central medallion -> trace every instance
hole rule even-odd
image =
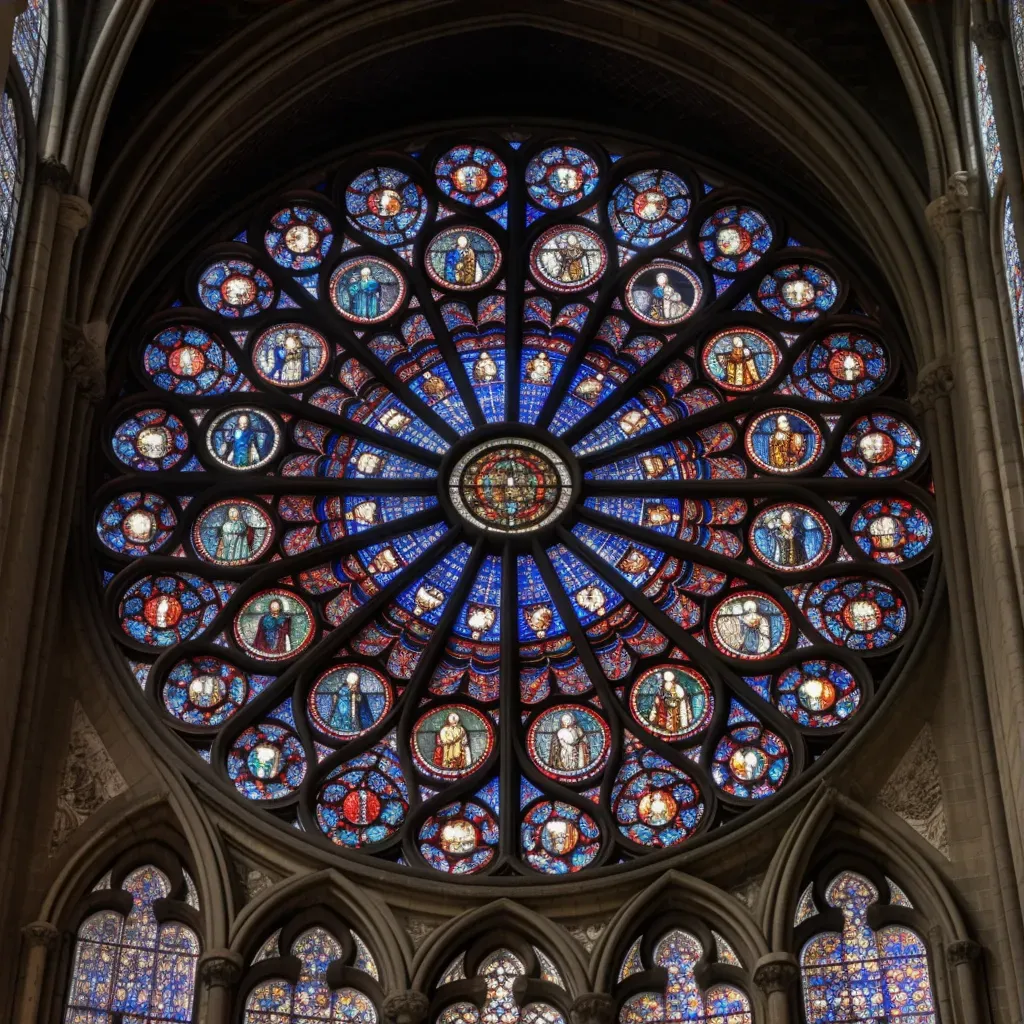
[[[473,525],[493,533],[518,534],[537,530],[550,524],[564,512],[571,500],[572,482],[570,471],[561,457],[544,444],[527,438],[505,437],[479,444],[464,454],[455,465],[449,480],[450,499],[457,512]]]

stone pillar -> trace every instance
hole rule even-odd
[[[419,1024],[426,1018],[429,1008],[429,1001],[425,995],[416,991],[404,991],[386,996],[381,1008],[384,1019],[390,1024]]]
[[[799,967],[793,954],[783,953],[770,953],[760,958],[754,970],[753,977],[755,983],[765,996],[767,1007],[766,1024],[790,1024],[790,989],[800,976]]]
[[[23,980],[16,1018],[17,1024],[37,1024],[41,998],[46,974],[48,956],[58,948],[59,932],[50,922],[36,920],[23,928],[25,955]]]
[[[612,1024],[614,1017],[614,1002],[609,995],[602,993],[583,993],[576,998],[570,1009],[570,1018],[571,1024]]]
[[[946,960],[955,976],[960,995],[961,1019],[962,1024],[979,1024],[980,1018],[974,963],[980,956],[982,950],[980,944],[968,939],[951,942],[946,948]]]
[[[243,962],[239,954],[226,950],[212,950],[202,955],[199,964],[199,973],[204,987],[205,1005],[205,1013],[202,1019],[203,1024],[230,1024],[235,988],[242,975]]]

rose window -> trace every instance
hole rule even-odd
[[[149,714],[178,736],[206,782],[325,847],[415,870],[487,877],[593,873],[711,841],[830,762],[836,741],[861,722],[908,657],[935,568],[934,507],[925,445],[906,400],[907,368],[887,312],[801,221],[673,156],[575,139],[484,133],[357,160],[316,188],[267,199],[212,240],[125,337],[95,466],[95,544],[105,619]]]

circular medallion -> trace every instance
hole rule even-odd
[[[638,248],[649,247],[678,232],[685,226],[690,206],[689,191],[684,181],[676,174],[668,170],[651,169],[633,173],[615,187],[608,205],[609,223],[616,237],[623,245]]]
[[[246,702],[249,690],[248,678],[245,673],[219,658],[203,655],[181,661],[173,667],[163,685],[162,694],[164,704],[170,714],[187,725],[202,726],[216,726],[226,721]]]
[[[533,761],[542,772],[552,778],[576,782],[591,777],[603,769],[610,751],[610,731],[604,720],[592,710],[583,705],[558,705],[547,710],[534,719],[528,731],[527,748]]]
[[[654,734],[673,740],[685,739],[702,731],[709,724],[714,708],[714,701],[710,686],[703,675],[690,667],[674,664],[659,666],[648,670],[639,676],[630,694],[630,709],[637,721]]]
[[[436,162],[434,170],[438,188],[449,199],[479,208],[488,206],[505,194],[508,184],[508,174],[507,167],[494,151],[485,146],[464,144],[451,148]]]
[[[666,848],[684,842],[702,822],[705,808],[698,789],[690,777],[661,757],[649,752],[642,755],[634,752],[624,760],[612,790],[612,811],[620,832],[625,838],[641,847]]]
[[[757,558],[769,567],[785,571],[805,570],[821,564],[830,555],[832,544],[832,532],[825,518],[810,507],[794,503],[779,503],[764,509],[757,514],[750,527],[749,540],[751,549]]]
[[[762,387],[775,372],[781,361],[781,354],[777,345],[766,333],[751,328],[740,327],[716,333],[703,347],[702,364],[709,377],[728,390],[740,392],[754,391]]]
[[[801,726],[818,729],[838,726],[855,713],[861,702],[861,691],[855,679],[848,669],[838,663],[821,659],[814,659],[788,668],[779,674],[774,684],[775,702],[781,711]]]
[[[208,309],[227,318],[248,318],[271,307],[274,297],[274,288],[269,276],[248,261],[237,259],[225,259],[211,264],[201,274],[198,286],[200,300]]]
[[[840,448],[840,459],[855,475],[867,477],[888,477],[898,475],[910,469],[916,461],[921,451],[921,439],[915,430],[903,420],[884,412],[877,412],[857,419],[843,439]]]
[[[294,271],[309,271],[319,266],[327,254],[333,240],[333,229],[328,219],[318,211],[306,205],[293,205],[280,210],[271,218],[270,226],[265,234],[264,242],[267,252],[278,265]]]
[[[768,764],[767,759],[762,751],[753,746],[737,747],[728,760],[729,771],[739,780],[745,782],[756,781],[763,777],[767,770]]]
[[[712,777],[724,793],[740,799],[764,799],[778,791],[786,780],[790,765],[789,749],[779,735],[764,728],[754,719],[749,722],[736,725],[721,739],[716,748],[711,768]]]
[[[315,634],[311,609],[304,601],[288,591],[275,589],[261,592],[250,598],[236,615],[234,622],[234,637],[245,653],[258,660],[278,661],[294,657],[309,645]]]
[[[360,324],[377,323],[390,317],[404,301],[407,287],[404,277],[394,268],[383,260],[372,256],[363,256],[346,260],[336,268],[331,277],[330,294],[333,306],[347,320]]]
[[[926,550],[933,537],[933,529],[928,515],[920,508],[905,499],[890,498],[886,499],[874,499],[863,504],[856,510],[851,520],[850,527],[855,541],[862,551],[880,563],[894,565],[917,557]]]
[[[796,389],[803,397],[822,402],[844,402],[863,397],[876,389],[884,382],[889,370],[889,362],[884,348],[879,342],[865,335],[851,332],[836,332],[812,344],[808,351],[800,355],[792,366],[791,379]]]
[[[812,264],[798,264],[794,263],[781,266],[763,279],[758,290],[758,299],[765,310],[782,320],[802,323],[815,320],[834,305],[838,297],[838,286],[834,278],[825,270]]]
[[[703,223],[699,235],[701,252],[704,258],[716,270],[723,273],[735,274],[748,269],[756,264],[771,245],[772,233],[763,215],[750,207],[731,205],[719,209]]]
[[[820,430],[810,417],[793,409],[775,409],[756,415],[747,426],[745,440],[745,450],[752,462],[760,469],[770,473],[785,474],[800,472],[814,463],[820,454],[823,442]]]
[[[335,666],[320,676],[309,693],[308,708],[313,725],[323,733],[336,739],[345,740],[356,738],[371,729],[390,709],[392,702],[392,688],[384,675],[364,665],[352,663]]]
[[[291,794],[298,788],[306,774],[307,763],[301,742],[292,730],[282,725],[266,722],[246,729],[237,738],[227,754],[227,774],[238,789],[247,799],[266,800],[280,799]]]
[[[540,235],[531,249],[530,263],[533,274],[540,283],[558,291],[570,292],[584,289],[591,286],[604,272],[607,265],[607,253],[604,243],[595,231],[585,227],[574,226],[552,228]]]
[[[494,728],[483,714],[465,705],[447,705],[427,712],[421,716],[413,728],[411,742],[413,761],[424,774],[437,779],[446,780],[458,779],[477,771],[490,754],[494,744]]]
[[[812,625],[827,639],[836,644],[855,651],[867,652],[886,647],[898,641],[906,628],[907,618],[906,603],[894,588],[879,579],[858,578],[830,578],[816,583],[806,595],[802,607]]]
[[[669,260],[656,260],[639,269],[630,277],[625,290],[626,305],[633,314],[646,323],[663,326],[678,324],[686,320],[693,314],[700,303],[703,292],[702,284],[696,274],[686,266]]]
[[[711,616],[710,627],[712,638],[720,651],[730,657],[752,660],[772,657],[784,648],[789,638],[790,622],[786,614],[774,599],[765,594],[753,591],[746,591],[732,594],[719,604]]]
[[[440,232],[428,244],[425,255],[425,265],[428,275],[435,283],[451,290],[466,291],[482,287],[495,277],[501,266],[501,252],[495,239],[488,233],[476,228],[465,226],[449,228]]]
[[[143,355],[143,366],[146,373],[158,388],[180,395],[195,396],[226,393],[242,378],[233,357],[225,351],[224,346],[201,328],[182,325],[166,328],[155,335],[147,346]]]
[[[338,845],[355,848],[382,842],[392,836],[402,824],[408,811],[408,789],[397,755],[391,747],[383,744],[358,755],[331,772],[317,795],[316,815],[319,826],[326,836]]]
[[[155,552],[167,542],[177,524],[177,517],[173,507],[161,495],[137,491],[120,495],[108,503],[100,513],[96,528],[98,537],[107,548],[115,553],[131,557],[138,557]]]
[[[581,148],[571,145],[555,145],[542,150],[529,161],[525,175],[529,197],[538,205],[549,210],[560,209],[578,202],[593,192],[599,181],[599,170],[596,161]]]
[[[295,387],[303,385],[316,378],[326,366],[329,356],[328,343],[321,334],[300,324],[290,323],[271,328],[261,334],[253,348],[252,357],[255,370],[264,380],[281,387]]]
[[[266,466],[276,455],[281,443],[281,432],[276,422],[266,413],[251,407],[237,407],[222,413],[214,418],[206,434],[207,448],[216,462],[227,468],[239,471],[252,471]]]
[[[420,852],[428,863],[435,869],[455,874],[470,874],[481,870],[494,860],[499,840],[499,827],[497,819],[491,811],[476,801],[466,801],[447,805],[425,820],[417,836]]]
[[[422,189],[403,171],[394,168],[376,167],[362,173],[351,182],[345,192],[345,204],[349,223],[383,245],[398,246],[413,240],[425,222],[428,210],[428,202]]]
[[[564,512],[571,500],[572,482],[569,469],[557,454],[549,448],[531,440],[512,438],[482,443],[463,455],[453,469],[449,483],[449,493],[455,509],[473,525],[494,533],[520,533],[536,530],[548,525]]]
[[[177,465],[189,450],[188,434],[181,420],[164,409],[145,409],[137,412],[119,424],[113,434],[111,441],[113,452],[122,463],[138,471],[149,472],[166,471]]]
[[[207,581],[190,573],[176,572],[162,575],[144,576],[129,586],[120,601],[119,614],[121,628],[128,637],[143,645],[155,647],[167,647],[180,643],[205,629],[213,620],[222,605],[222,595]]]
[[[524,859],[533,869],[549,874],[567,874],[577,872],[594,861],[600,851],[600,829],[592,817],[573,805],[562,801],[543,801],[531,806],[524,816],[519,837]]]
[[[274,536],[273,524],[267,513],[257,503],[244,499],[227,499],[215,503],[198,516],[193,527],[192,538],[196,553],[205,561],[221,565],[244,565],[256,561],[266,553]]]

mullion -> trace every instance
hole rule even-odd
[[[515,752],[520,705],[518,622],[518,566],[516,553],[512,545],[506,542],[502,551],[501,642],[499,681],[499,811],[499,848],[501,861],[515,857],[517,851],[519,787]]]
[[[505,421],[510,424],[518,422],[520,413],[521,356],[525,299],[523,290],[526,279],[526,262],[530,255],[524,248],[526,207],[525,188],[525,168],[519,152],[512,150],[506,163],[509,171],[508,208],[508,233],[509,257],[506,278],[505,371]]]

